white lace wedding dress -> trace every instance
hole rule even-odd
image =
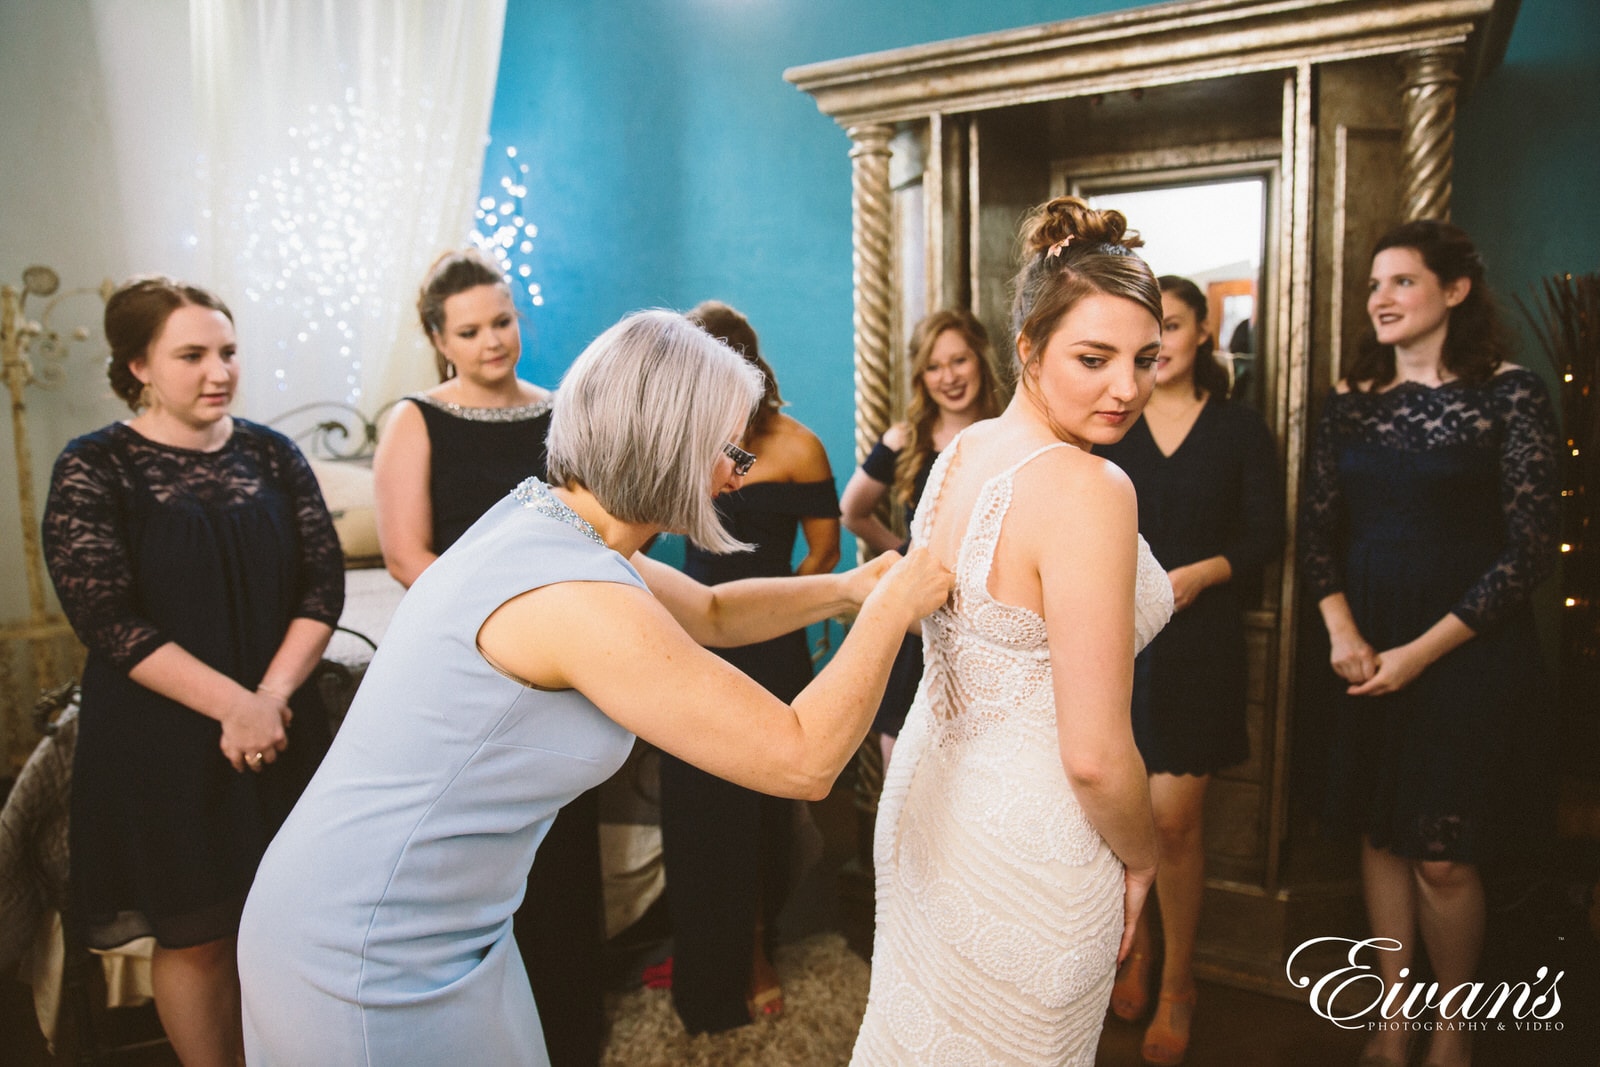
[[[1046,448],[988,480],[979,493],[959,549],[951,602],[923,621],[926,671],[887,772],[875,828],[876,928],[869,1001],[851,1063],[860,1067],[883,1065],[1092,1064],[1111,988],[1122,927],[1122,866],[1077,803],[1062,766],[1044,619],[1029,610],[998,602],[988,594],[989,575],[1017,471]],[[1172,615],[1171,583],[1140,538],[1135,617],[1137,649],[1147,644]],[[957,450],[953,441],[934,466],[912,534],[920,542],[935,516],[946,469]]]

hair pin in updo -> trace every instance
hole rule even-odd
[[[1070,246],[1074,235],[1068,234],[1067,236],[1051,245],[1047,250],[1046,255],[1047,258],[1055,257],[1061,254],[1066,248]]]

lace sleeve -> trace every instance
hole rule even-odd
[[[1256,572],[1281,549],[1284,537],[1283,489],[1273,440],[1263,421],[1253,410],[1241,408],[1237,413],[1236,448],[1241,469],[1241,495],[1235,528],[1222,553],[1236,576]]]
[[[309,465],[300,451],[288,438],[275,434],[272,439],[274,458],[282,483],[292,502],[300,535],[301,553],[301,585],[300,596],[294,615],[337,626],[342,612],[345,594],[344,560],[331,517]]]
[[[1316,433],[1309,461],[1304,498],[1300,512],[1301,556],[1313,603],[1344,589],[1344,577],[1339,559],[1344,509],[1337,468],[1336,411],[1341,399],[1336,393],[1327,399]]]
[[[1505,522],[1506,545],[1490,568],[1467,592],[1453,610],[1472,630],[1480,632],[1494,624],[1507,610],[1527,600],[1535,586],[1555,568],[1559,530],[1557,457],[1558,435],[1551,403],[1542,381],[1529,371],[1508,371],[1500,374],[1492,384],[1495,419],[1500,425],[1500,493]]]
[[[127,528],[128,485],[122,465],[114,451],[91,436],[71,442],[55,463],[42,526],[44,557],[64,612],[77,635],[90,650],[105,655],[116,668],[127,672],[170,639],[162,630],[136,612]]]

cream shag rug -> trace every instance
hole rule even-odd
[[[865,1008],[869,982],[869,965],[849,949],[841,936],[829,932],[779,949],[773,962],[784,990],[785,1010],[781,1016],[719,1034],[688,1036],[673,1009],[669,990],[642,988],[617,998],[611,1005],[611,1032],[601,1067],[824,1067],[847,1064]]]

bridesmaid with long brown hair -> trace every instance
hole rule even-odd
[[[904,550],[908,542],[889,529],[875,514],[886,496],[902,507],[908,530],[935,459],[956,435],[975,422],[999,415],[1004,399],[995,369],[988,333],[980,321],[966,309],[943,309],[926,316],[914,328],[910,342],[909,395],[905,421],[891,425],[846,485],[840,501],[844,527],[875,551]],[[886,764],[923,673],[921,637],[912,634],[903,642],[873,728],[879,735]]]

